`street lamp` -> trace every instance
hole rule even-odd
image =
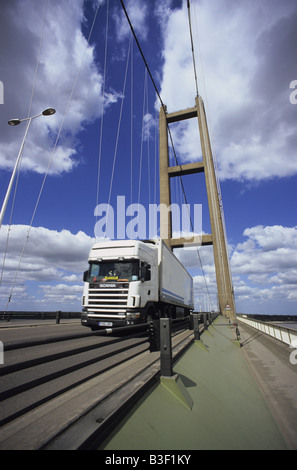
[[[14,180],[15,176],[23,149],[27,135],[32,119],[36,118],[43,115],[48,116],[55,114],[55,109],[51,108],[47,108],[41,113],[37,115],[22,119],[13,119],[7,122],[10,126],[15,126],[19,124],[24,121],[28,121],[28,122],[18,155],[14,168],[9,184],[5,197],[2,207],[0,215],[0,229],[2,224],[2,223],[10,194]]]

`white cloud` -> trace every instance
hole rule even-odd
[[[284,227],[280,225],[270,226],[263,227],[265,226],[260,225],[252,228],[248,228],[244,231],[243,235],[248,237],[260,246],[264,251],[271,250],[276,250],[282,248],[288,248],[297,250],[297,227]]]
[[[163,57],[164,61],[162,83],[160,91],[161,97],[169,112],[171,112],[189,107],[194,106],[195,102],[195,88],[193,79],[194,75],[193,72],[192,59],[190,45],[190,37],[188,31],[188,24],[186,2],[181,10],[173,10],[167,18],[167,23],[164,27],[164,44]],[[165,18],[161,19],[164,23]]]
[[[35,116],[49,106],[56,109],[56,114],[49,117],[41,117],[32,121],[23,154],[22,169],[43,173],[47,168],[59,130],[62,130],[49,172],[55,174],[70,171],[80,160],[77,148],[76,135],[84,128],[85,124],[99,117],[102,112],[102,76],[95,63],[93,46],[89,45],[81,30],[84,20],[83,9],[84,1],[52,0],[47,7],[40,57],[32,106],[30,114]],[[24,2],[1,2],[0,10],[1,78],[5,91],[5,102],[1,109],[0,127],[1,131],[0,168],[11,169],[14,165],[25,130],[25,122],[15,128],[8,127],[7,120],[16,117],[25,118],[28,113],[43,23],[44,7],[45,2],[38,2],[34,0]],[[105,98],[105,108],[116,101],[118,95],[107,90]]]
[[[261,180],[276,177],[283,177],[297,173],[297,163],[296,152],[297,144],[295,128],[296,116],[295,109],[289,101],[290,90],[289,83],[296,78],[296,38],[297,11],[296,2],[290,0],[283,2],[272,0],[241,2],[226,0],[210,2],[202,0],[192,2],[192,23],[200,94],[203,98],[207,109],[208,122],[213,140],[213,149],[217,157],[220,179],[249,180]],[[170,112],[194,106],[195,90],[193,66],[191,54],[186,2],[181,9],[172,11],[164,28],[164,62],[161,95]],[[199,159],[201,155],[197,125],[191,121],[179,124],[173,134],[180,161]],[[202,55],[203,69],[199,64]]]
[[[230,260],[237,312],[260,313],[292,313],[296,312],[297,258],[297,227],[273,226],[257,226],[245,229],[243,235],[247,240],[228,249],[232,256]],[[217,289],[213,253],[213,247],[191,247],[175,250],[176,255],[193,276],[194,288],[195,308],[203,309],[208,306],[209,296],[215,307],[217,303]],[[199,255],[203,268],[204,276],[201,270]]]
[[[65,310],[65,305],[76,305],[78,312],[80,309],[81,302],[83,291],[83,285],[57,284],[59,285],[40,285],[40,289],[42,292],[42,303],[49,305],[55,310],[55,305],[60,305],[61,310]]]
[[[26,239],[28,232],[28,226],[12,226],[0,293],[0,309],[4,309],[11,293],[12,297],[8,310],[28,309],[67,310],[80,310],[83,287],[82,275],[87,266],[88,254],[94,240],[81,231],[74,235],[66,229],[59,232],[39,227],[32,227],[28,241]],[[256,226],[245,230],[246,241],[237,245],[232,251],[231,264],[237,311],[245,311],[245,305],[251,310],[256,308],[258,312],[265,313],[268,308],[270,313],[276,312],[282,305],[282,312],[285,305],[288,313],[293,311],[296,306],[297,262],[297,229],[293,227],[277,226]],[[208,293],[212,301],[212,309],[217,301],[216,281],[212,247],[198,247],[204,273],[204,277],[201,271],[197,248],[190,247],[176,250],[175,253],[192,275],[194,280],[195,308],[204,310],[209,304]],[[0,246],[4,248],[6,241],[7,226],[2,226],[0,233]],[[13,292],[11,288],[18,265],[19,271]],[[20,255],[25,243],[25,249],[22,261],[19,265]],[[0,261],[2,267],[3,257]]]
[[[232,266],[236,273],[249,274],[259,274],[263,275],[267,274],[279,273],[285,270],[294,269],[297,264],[297,229],[288,227],[276,226],[266,227],[258,226],[245,230],[243,235],[248,237],[247,241],[241,244],[238,244],[232,255]]]
[[[296,297],[297,253],[297,231],[296,227],[285,227],[277,225],[275,226],[258,226],[246,229],[243,235],[248,237],[247,241],[236,246],[232,254],[231,263],[236,298],[240,304],[245,300],[267,303],[270,309],[281,309],[283,313],[286,303],[291,304],[287,308],[295,308]]]
[[[139,38],[145,40],[147,36],[148,30],[148,26],[147,17],[148,7],[146,3],[141,0],[129,0],[125,2],[125,7],[130,19],[133,26],[135,32]],[[123,11],[122,9],[113,12],[113,17],[116,23],[117,39],[122,42],[126,37],[130,35],[131,30],[127,20]]]
[[[41,227],[34,227],[28,232],[29,227],[22,225],[12,226],[10,233],[7,254],[0,259],[1,271],[4,264],[0,292],[1,310],[5,307],[11,293],[12,299],[9,310],[27,307],[27,310],[38,309],[38,304],[47,305],[51,309],[52,302],[60,303],[61,310],[66,309],[68,305],[74,306],[76,310],[80,310],[80,304],[83,288],[83,271],[87,268],[89,251],[95,240],[81,232],[74,234],[67,230],[57,231],[51,230]],[[7,227],[2,225],[0,233],[0,245],[5,252]]]
[[[146,113],[143,118],[143,137],[144,141],[149,141],[152,137],[152,135],[155,131],[156,122],[155,122],[154,118],[150,113]]]

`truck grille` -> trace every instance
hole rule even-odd
[[[126,313],[128,298],[129,285],[125,286],[119,286],[111,288],[107,287],[102,288],[98,287],[94,287],[90,284],[89,288],[88,303],[87,308],[95,312],[105,312],[106,314],[111,313],[115,314]]]

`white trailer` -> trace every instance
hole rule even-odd
[[[161,240],[147,241],[127,240],[97,243],[92,247],[89,257],[89,268],[84,274],[84,286],[82,324],[93,329],[121,326],[145,322],[155,318],[166,316],[174,318],[180,316],[189,315],[194,306],[193,295],[193,279],[180,262]]]

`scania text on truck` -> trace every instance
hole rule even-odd
[[[193,293],[193,279],[177,258],[161,239],[150,241],[126,240],[95,243],[89,254],[89,268],[84,274],[83,310],[81,319],[82,325],[89,327],[93,330],[109,327],[123,326],[145,322],[164,316],[174,318],[189,315],[194,308]]]

